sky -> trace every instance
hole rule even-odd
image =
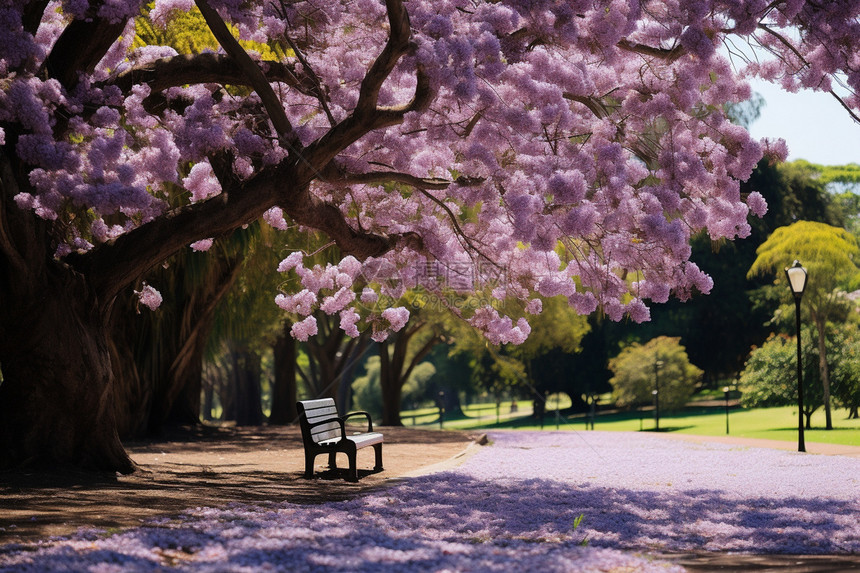
[[[749,127],[753,137],[781,137],[787,142],[789,149],[789,161],[800,159],[824,165],[841,165],[849,163],[860,163],[860,128],[834,98],[828,94],[806,91],[793,94],[782,91],[779,87],[760,81],[751,81],[752,90],[764,97],[766,104],[762,109],[760,118]]]

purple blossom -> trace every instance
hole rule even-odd
[[[70,538],[52,538],[31,546],[0,547],[0,569],[7,572],[89,570],[93,571],[232,572],[258,570],[389,572],[423,570],[446,571],[506,571],[510,570],[680,572],[684,569],[670,561],[673,553],[715,552],[856,555],[860,550],[860,504],[856,496],[860,459],[735,446],[696,439],[684,440],[644,433],[563,431],[559,432],[494,432],[489,435],[491,445],[480,449],[455,469],[419,478],[405,479],[346,501],[299,505],[287,502],[190,509],[176,518],[161,518],[143,526],[110,535],[84,528]]]
[[[371,305],[377,302],[379,297],[378,293],[371,288],[367,287],[364,287],[361,294],[360,299],[362,303]]]
[[[309,315],[317,303],[318,299],[316,294],[307,289],[305,289],[294,295],[278,295],[276,298],[276,304],[287,312],[295,313],[304,316]]]
[[[349,308],[340,313],[340,322],[339,327],[349,336],[354,338],[359,336],[360,334],[356,325],[361,317],[354,309]]]
[[[351,288],[344,286],[337,291],[334,295],[325,298],[320,305],[320,309],[327,314],[334,314],[340,312],[357,297]]]
[[[390,330],[396,332],[403,328],[409,320],[410,314],[408,310],[404,307],[397,307],[395,308],[388,308],[382,311],[381,315],[383,319],[388,321]]]
[[[162,302],[162,295],[153,287],[144,283],[140,291],[134,291],[138,298],[140,303],[154,311],[159,307]]]
[[[760,218],[765,215],[767,211],[767,203],[763,196],[758,191],[753,191],[747,197],[746,202],[751,212]]]
[[[212,238],[208,238],[194,242],[189,245],[195,252],[205,252],[209,250],[212,246],[214,241]]]
[[[212,170],[211,165],[207,162],[201,162],[195,164],[191,169],[188,175],[182,181],[183,186],[191,193],[191,201],[194,202],[202,201],[221,193],[221,187]]]
[[[296,339],[300,341],[307,341],[309,337],[317,334],[318,330],[316,319],[312,316],[308,316],[301,321],[294,324],[291,329],[291,335]]]
[[[278,267],[278,272],[282,273],[287,272],[293,269],[297,266],[302,264],[303,259],[304,255],[301,251],[296,251],[291,253],[288,257],[281,261]]]
[[[264,221],[274,228],[281,230],[287,230],[288,224],[284,217],[283,210],[279,207],[273,207],[266,211],[263,216]]]

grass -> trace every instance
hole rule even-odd
[[[729,412],[729,435],[735,437],[767,439],[792,442],[797,442],[797,408],[787,407],[744,409],[733,406]],[[511,412],[510,403],[502,403],[497,411],[496,404],[471,405],[464,408],[465,416],[454,419],[447,418],[442,422],[445,429],[471,430],[482,429],[512,429],[537,430],[542,428],[531,416],[531,403],[520,403],[517,412]],[[662,413],[660,419],[660,431],[699,435],[726,436],[726,414],[724,406],[715,405],[705,406],[690,406],[681,412]],[[812,442],[860,446],[860,420],[850,420],[846,409],[832,409],[833,430],[825,430],[825,415],[822,407],[812,415],[812,429],[805,430],[805,441]],[[655,427],[653,410],[637,412],[598,412],[593,429],[605,431],[654,431]],[[554,409],[545,415],[543,429],[586,430],[586,417],[582,414],[566,414],[561,410],[558,420]],[[404,424],[439,426],[438,408],[427,408],[422,410],[403,412],[402,417]]]

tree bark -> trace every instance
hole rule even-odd
[[[0,468],[39,466],[55,469],[65,466],[130,473],[135,467],[120,442],[112,399],[112,373],[110,343],[105,318],[110,303],[99,299],[85,277],[54,258],[47,222],[17,208],[12,198],[27,185],[26,173],[0,150],[0,359],[4,378],[0,386]]]
[[[383,401],[383,416],[382,425],[399,426],[403,425],[400,417],[402,397],[402,389],[413,370],[439,341],[439,337],[433,336],[407,360],[410,341],[425,325],[423,321],[408,325],[402,331],[392,334],[387,341],[379,343],[380,369],[380,383]]]
[[[234,348],[230,350],[231,366],[230,383],[232,398],[227,419],[234,420],[237,426],[257,426],[262,425],[263,419],[261,401],[261,372],[260,355],[246,348]]]
[[[8,289],[2,289],[0,361],[3,366],[4,380],[0,387],[0,468],[30,466],[54,469],[65,466],[130,473],[135,467],[120,443],[111,393],[112,373],[110,347],[98,302],[92,298],[82,277],[57,264],[48,263],[48,272],[29,284],[29,293],[10,298]]]
[[[291,322],[287,320],[274,345],[274,387],[272,393],[272,407],[268,422],[273,425],[286,425],[295,423],[299,417],[296,405],[297,399],[296,355],[296,341],[290,334]]]
[[[396,357],[392,357],[389,348],[390,344],[387,340],[378,344],[380,360],[380,382],[382,397],[382,426],[403,426],[400,415],[402,398],[402,385],[400,381],[400,370],[396,361]]]

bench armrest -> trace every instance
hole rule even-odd
[[[369,413],[365,411],[357,411],[351,412],[346,414],[342,419],[342,425],[349,418],[355,416],[365,416],[367,421],[367,432],[372,432],[373,430],[371,417]]]

